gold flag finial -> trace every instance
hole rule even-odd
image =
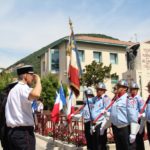
[[[72,21],[71,20],[69,16],[69,23],[71,31],[73,31]]]

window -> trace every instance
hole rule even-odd
[[[116,76],[111,76],[111,84],[112,90],[113,92],[113,88],[118,82],[119,78],[116,74]]]
[[[50,56],[51,60],[50,61],[51,63],[51,71],[53,71],[58,72],[59,70],[59,50],[57,49],[52,49],[50,50],[51,56],[50,54],[51,58]]]
[[[98,63],[102,62],[101,52],[93,52],[94,61],[96,61]]]
[[[118,55],[115,53],[110,53],[110,63],[113,64],[118,64]]]
[[[42,71],[45,72],[45,61],[43,61],[42,64]]]
[[[118,82],[118,76],[112,76],[111,79],[111,84],[117,84]]]
[[[79,58],[81,62],[84,62],[85,58],[84,57],[84,50],[78,50]]]

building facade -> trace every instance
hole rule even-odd
[[[76,39],[79,56],[81,63],[82,69],[84,69],[86,65],[90,64],[94,60],[99,63],[100,62],[107,66],[111,64],[112,64],[112,68],[111,73],[112,74],[116,73],[117,76],[109,78],[104,81],[107,87],[107,91],[108,95],[113,96],[112,91],[112,87],[116,84],[118,80],[122,78],[122,74],[127,71],[126,50],[127,46],[131,45],[133,43],[129,42],[126,42],[114,39],[95,37],[88,35],[76,35],[75,37]],[[49,72],[56,74],[58,77],[59,81],[66,83],[68,82],[67,75],[67,70],[68,62],[66,52],[68,41],[68,37],[65,37],[53,43],[48,47],[46,52],[42,55],[41,56],[41,76],[43,76]],[[79,99],[80,101],[82,98],[82,86],[81,88],[81,93]]]

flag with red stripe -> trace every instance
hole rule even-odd
[[[53,109],[51,113],[51,118],[52,122],[57,123],[59,122],[59,114],[63,107],[63,103],[60,97],[60,93],[57,93],[57,94],[54,106],[53,105]]]
[[[70,86],[72,90],[76,96],[77,97],[80,93],[80,77],[82,72],[80,71],[82,71],[81,67],[81,63],[80,63],[78,51],[76,43],[75,38],[72,27],[71,25],[71,35],[69,39],[68,48],[68,53],[70,57],[70,61],[68,69],[68,75],[70,83]],[[71,22],[70,24],[72,25]]]
[[[68,100],[68,104],[67,107],[68,105],[67,109],[68,107],[67,112],[67,119],[69,123],[72,117],[71,115],[75,112],[74,107],[72,102],[75,97],[74,96],[73,92],[71,90],[70,95]]]

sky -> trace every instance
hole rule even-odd
[[[56,40],[70,34],[70,31],[68,23],[69,17],[70,17],[73,23],[74,33],[92,33],[103,34],[117,38],[121,40],[127,41],[131,41],[135,42],[137,40],[139,42],[150,40],[150,0],[0,0],[0,68],[2,67],[6,68],[22,58],[34,52]]]

